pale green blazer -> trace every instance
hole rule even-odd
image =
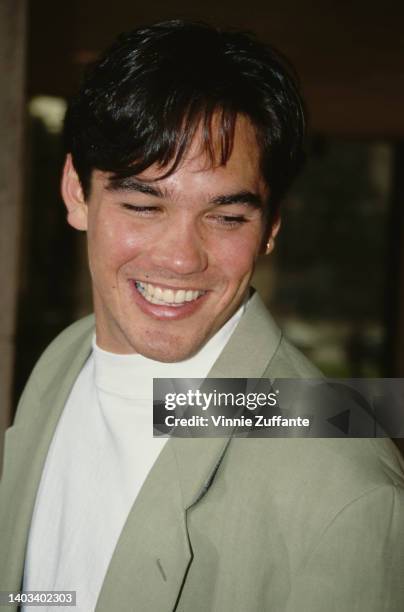
[[[180,612],[404,612],[404,464],[394,444],[386,439],[210,439],[176,439],[168,441],[151,471],[129,515],[112,558],[95,611]],[[70,390],[91,351],[91,338],[95,327],[92,316],[70,326],[50,346],[36,365],[21,399],[14,424],[6,433],[4,466],[0,488],[0,591],[20,590],[22,580],[26,546],[35,499],[49,445]],[[309,377],[318,375],[306,359],[284,339],[256,293],[231,339],[209,374],[213,377]]]

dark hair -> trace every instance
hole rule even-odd
[[[177,20],[160,23],[122,34],[98,61],[88,68],[79,94],[69,104],[65,122],[65,145],[80,179],[85,196],[89,195],[93,168],[111,172],[114,178],[122,178],[137,174],[157,162],[166,177],[175,170],[186,152],[198,127],[202,125],[203,143],[213,163],[225,164],[231,153],[237,114],[247,115],[255,129],[261,153],[262,174],[270,189],[271,219],[276,213],[279,202],[300,168],[304,158],[305,117],[303,104],[294,73],[284,58],[270,46],[256,41],[251,34],[219,30],[205,24]],[[212,117],[219,116],[218,129],[212,135]],[[215,145],[219,135],[220,157],[215,161]]]

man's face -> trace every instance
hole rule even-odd
[[[245,119],[238,119],[232,154],[226,166],[212,167],[200,147],[200,138],[196,137],[186,158],[173,174],[164,179],[154,180],[162,175],[162,170],[153,166],[134,178],[115,184],[109,181],[109,173],[93,171],[91,195],[86,202],[82,201],[74,169],[67,161],[62,186],[63,194],[69,210],[69,222],[79,229],[87,229],[89,261],[93,287],[97,342],[102,349],[118,353],[139,353],[152,359],[168,362],[179,361],[192,356],[235,312],[246,294],[257,257],[266,238],[264,209],[268,196],[268,190],[261,176],[259,165],[259,152],[253,129]],[[76,201],[72,204],[72,192]]]

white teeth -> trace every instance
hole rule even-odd
[[[170,303],[174,303],[174,291],[170,289],[165,289],[163,292],[163,296],[162,300],[165,302]]]
[[[185,301],[185,297],[186,293],[184,290],[180,290],[176,292],[175,297],[175,303],[182,303]]]
[[[136,287],[146,300],[153,304],[164,305],[178,305],[195,300],[206,292],[203,291],[193,290],[187,290],[179,289],[181,290],[165,289],[148,283],[144,283],[139,281],[135,281]]]
[[[163,297],[163,291],[160,287],[156,287],[155,286],[153,295],[156,299],[161,300]],[[147,286],[150,287],[150,285]]]

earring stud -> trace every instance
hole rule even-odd
[[[271,239],[269,239],[266,245],[266,254],[269,254],[272,250],[274,245],[274,241],[271,237]]]

